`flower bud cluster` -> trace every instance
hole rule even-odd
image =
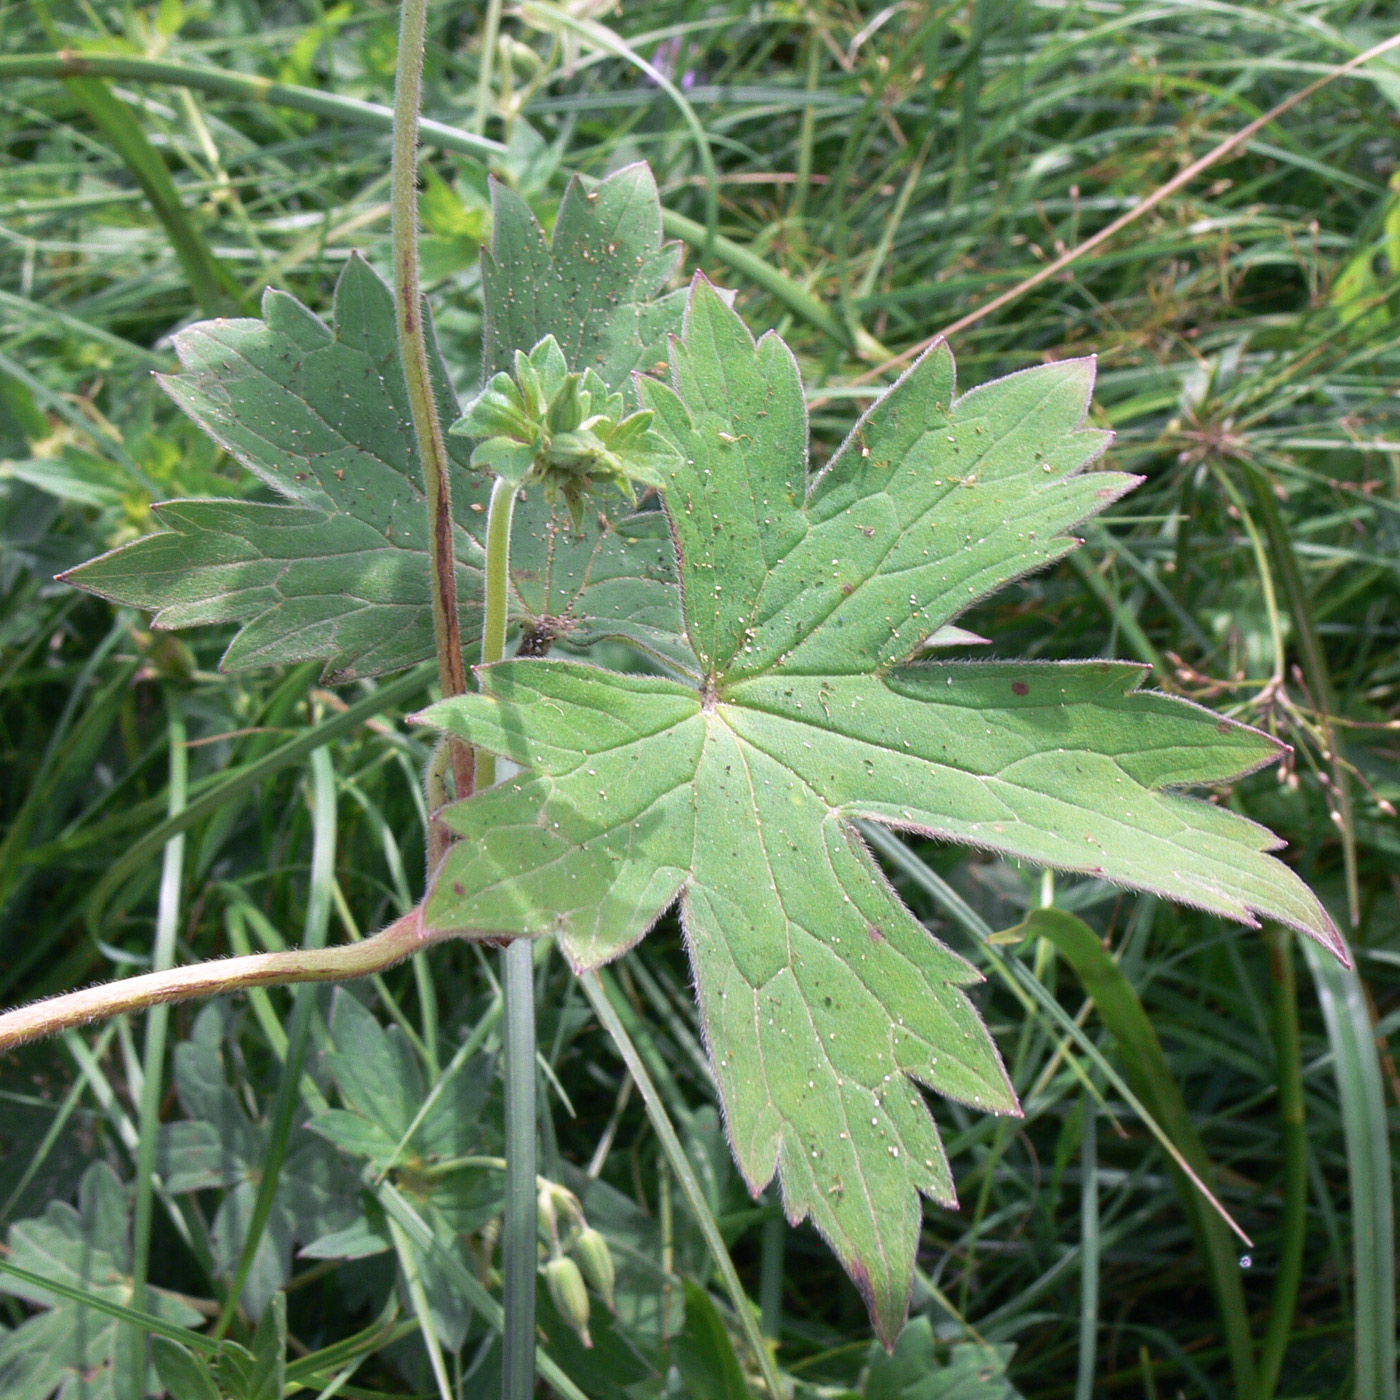
[[[604,1236],[588,1224],[577,1196],[559,1184],[540,1177],[538,1188],[538,1221],[547,1245],[547,1255],[541,1267],[554,1307],[579,1336],[585,1348],[592,1345],[588,1327],[590,1312],[589,1288],[600,1297],[610,1312],[616,1312],[614,1295],[615,1267]]]
[[[540,480],[548,500],[565,499],[577,528],[581,524],[587,495],[596,488],[616,487],[635,504],[635,484],[659,488],[666,483],[665,469],[676,459],[675,449],[650,426],[653,414],[645,409],[624,415],[623,395],[611,392],[593,369],[572,373],[554,336],[548,336],[529,352],[515,351],[515,374],[496,373],[450,432],[479,439],[471,463],[518,485]]]

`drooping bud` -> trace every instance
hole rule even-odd
[[[573,1192],[558,1183],[542,1177],[537,1177],[537,1210],[539,1225],[550,1241],[552,1253],[560,1253],[562,1239],[567,1239],[568,1233],[583,1227],[586,1223],[581,1204]],[[561,1222],[565,1233],[561,1236]]]
[[[551,1187],[552,1183],[541,1181],[537,1193],[537,1213],[538,1227],[549,1239],[555,1252],[559,1249],[558,1217],[553,1194]]]
[[[588,1328],[590,1305],[586,1286],[578,1265],[568,1255],[558,1255],[548,1260],[543,1267],[550,1296],[559,1314],[578,1335],[584,1346],[591,1348],[592,1343]]]
[[[600,1296],[610,1312],[616,1312],[614,1297],[615,1266],[606,1241],[602,1233],[590,1226],[584,1226],[571,1246],[585,1280]]]

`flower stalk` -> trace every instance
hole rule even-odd
[[[537,1256],[535,1034],[533,945],[529,939],[517,938],[500,950],[504,1002],[505,1212],[501,1238],[504,1305],[502,1400],[529,1400],[535,1389],[535,1307]],[[493,486],[488,513],[484,612],[481,657],[483,665],[503,659],[508,619],[510,532],[518,484],[498,475]],[[496,756],[479,752],[475,758],[477,784],[482,790],[496,782]]]

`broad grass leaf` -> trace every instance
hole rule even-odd
[[[1019,1111],[994,1046],[963,990],[978,974],[923,929],[890,887],[851,824],[859,817],[1150,890],[1248,923],[1264,913],[1342,950],[1337,932],[1313,894],[1269,852],[1278,841],[1253,823],[1174,789],[1228,778],[1276,758],[1281,748],[1264,734],[1168,696],[1136,692],[1143,670],[1122,664],[920,663],[921,644],[982,596],[1073,548],[1065,530],[1120,496],[1132,479],[1089,468],[1107,437],[1084,427],[1093,367],[1082,360],[1035,368],[958,396],[947,347],[934,347],[862,418],[824,473],[809,477],[802,389],[790,353],[775,335],[755,341],[713,288],[697,279],[667,385],[640,381],[640,398],[681,452],[664,499],[679,551],[686,629],[698,681],[614,674],[567,661],[511,661],[479,669],[480,692],[432,707],[428,721],[509,758],[525,771],[445,814],[462,839],[441,864],[426,906],[432,926],[480,933],[555,934],[577,967],[596,966],[629,948],[678,897],[706,1035],[736,1160],[755,1194],[778,1172],[789,1219],[813,1218],[867,1298],[880,1337],[891,1344],[906,1312],[920,1222],[919,1193],[952,1204],[952,1175],[919,1085],[990,1112]]]

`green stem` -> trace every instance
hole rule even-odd
[[[537,1257],[534,971],[531,940],[517,937],[501,951],[505,1017],[504,1047],[506,1180],[504,1225],[501,1237],[505,1311],[502,1400],[530,1400],[535,1391],[535,1302]]]
[[[484,133],[486,121],[490,111],[494,62],[498,45],[502,5],[500,0],[488,0],[479,69],[475,108],[471,124],[471,131],[479,136]]]
[[[154,1198],[153,1182],[163,1083],[163,1072],[169,1015],[165,1005],[154,1008],[146,1023],[139,1109],[139,1132],[132,1223],[132,1309],[145,1312]],[[182,832],[172,837],[165,847],[159,895],[152,964],[157,973],[169,970],[174,961],[186,841]],[[177,816],[186,803],[188,778],[188,752],[185,745],[186,731],[178,695],[173,690],[168,695],[169,777],[169,815]],[[133,1395],[143,1395],[147,1364],[147,1333],[140,1329],[131,1352]]]
[[[505,1136],[506,1153],[505,1214],[501,1239],[505,1321],[503,1337],[503,1400],[530,1400],[535,1386],[535,1304],[537,1256],[534,967],[531,940],[519,938],[506,945],[501,954],[504,1018]],[[510,531],[517,486],[498,477],[492,489],[487,523],[484,612],[481,657],[483,665],[499,661],[504,654],[508,615]],[[482,790],[496,782],[495,755],[481,753],[476,758],[478,785]]]
[[[613,1041],[643,1099],[649,1119],[714,1262],[734,1308],[736,1320],[772,1399],[779,1400],[785,1395],[770,1351],[765,1343],[752,1308],[698,1180],[658,1092],[597,971],[581,974],[580,981],[596,1015]]]
[[[487,523],[481,663],[485,665],[500,661],[504,655],[508,619],[510,536],[517,487],[498,477],[492,488]],[[476,757],[478,786],[484,789],[495,782],[496,768],[494,755],[480,753]]]
[[[466,691],[457,602],[449,464],[429,368],[419,270],[417,187],[418,138],[427,0],[403,0],[393,113],[391,167],[391,234],[399,347],[418,455],[422,467],[427,508],[433,618],[440,686],[446,698]],[[450,741],[457,796],[466,797],[474,788],[471,748],[459,741]]]
[[[1294,1321],[1302,1271],[1308,1184],[1308,1167],[1296,977],[1292,959],[1292,932],[1272,925],[1267,933],[1272,983],[1271,1026],[1276,1051],[1283,1158],[1283,1206],[1276,1278],[1258,1365],[1258,1400],[1272,1400],[1277,1388],[1281,1367]]]

